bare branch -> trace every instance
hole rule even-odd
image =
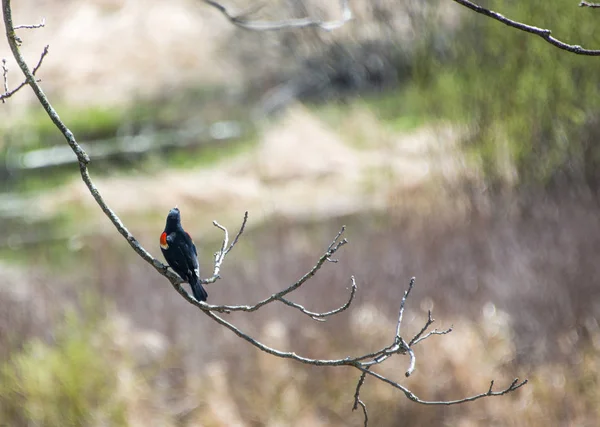
[[[366,376],[366,372],[362,372],[358,382],[356,388],[354,396],[354,404],[352,409],[353,411],[357,409],[360,404],[363,412],[364,418],[364,427],[368,427],[368,414],[367,410],[366,405],[360,398],[360,390],[365,381]]]
[[[412,347],[432,335],[444,335],[452,332],[453,328],[451,327],[445,330],[439,331],[435,329],[424,336],[422,336],[427,330],[435,321],[432,316],[430,309],[428,312],[428,319],[423,327],[411,340],[407,346]]]
[[[17,29],[36,29],[40,28],[45,27],[45,18],[42,18],[40,24],[28,25],[19,25],[14,27],[15,31]]]
[[[240,237],[244,231],[248,218],[248,211],[246,211],[244,217],[243,222],[236,236],[230,246],[226,250],[224,255],[230,252],[237,243]]]
[[[34,76],[42,64],[42,62],[45,57],[48,53],[49,47],[49,45],[46,45],[44,48],[36,66],[33,68],[32,73]]]
[[[10,0],[2,0],[3,17],[6,29],[7,40],[14,57],[26,78],[26,84],[30,85],[34,93],[52,121],[62,134],[73,151],[77,158],[82,179],[96,202],[118,231],[127,241],[136,253],[152,266],[161,274],[168,278],[174,287],[179,291],[180,289],[181,278],[170,270],[142,247],[134,236],[125,226],[117,215],[105,202],[90,176],[87,165],[90,161],[89,156],[76,140],[73,134],[61,120],[56,111],[50,103],[29,67],[25,61],[20,51],[19,44],[12,21],[12,14]],[[38,66],[33,70],[37,70],[41,64],[41,59]]]
[[[247,223],[248,217],[248,211],[245,211],[244,218],[242,224],[236,236],[231,244],[229,246],[229,234],[227,229],[216,221],[212,221],[214,226],[220,229],[224,232],[224,237],[220,251],[216,252],[214,255],[214,265],[213,276],[207,279],[201,280],[202,284],[209,284],[213,283],[220,278],[220,269],[224,260],[226,255],[230,252],[237,243],[240,237],[244,231]]]
[[[426,332],[430,325],[434,323],[435,320],[433,319],[432,315],[431,310],[428,310],[428,318],[425,324],[421,330],[413,337],[409,343],[409,346],[411,346]]]
[[[0,99],[5,104],[5,99],[9,98],[27,84],[27,79],[21,83],[14,89],[10,91],[8,89],[8,84],[7,80],[8,68],[6,65],[6,60],[3,58],[2,62],[4,86],[4,93],[0,95]],[[31,73],[34,76],[42,64],[43,60],[48,53],[49,45],[46,45],[44,48],[36,65],[33,69]],[[41,81],[38,78],[37,82]]]
[[[432,406],[449,406],[478,400],[482,398],[500,396],[507,394],[516,390],[528,383],[527,379],[521,381],[517,378],[505,389],[495,392],[492,389],[494,381],[492,381],[489,389],[485,392],[461,399],[444,401],[430,401],[421,399],[407,388],[379,374],[368,369],[357,366],[358,369],[400,390],[411,400],[420,404]]]
[[[322,313],[312,312],[306,309],[301,305],[290,301],[284,298],[279,298],[279,301],[291,307],[295,308],[299,310],[313,319],[320,322],[326,321],[326,318],[337,314],[347,309],[351,304],[355,296],[357,289],[356,281],[353,275],[351,278],[351,287],[350,296],[348,300],[345,304],[338,308],[331,311],[326,312]]]
[[[4,57],[2,60],[2,70],[3,80],[4,94],[8,93],[8,68],[6,65],[6,60]],[[4,97],[1,97],[3,103],[5,103]]]
[[[412,342],[412,346],[413,346],[433,335],[444,335],[449,333],[452,332],[453,328],[451,327],[445,330],[439,330],[435,329],[432,331],[421,337],[416,339]]]
[[[468,0],[453,0],[453,1],[478,13],[487,16],[500,22],[506,25],[520,30],[526,32],[537,35],[549,43],[563,50],[580,55],[595,56],[600,56],[600,50],[594,50],[586,49],[578,45],[571,45],[561,41],[551,36],[551,30],[539,28],[506,18],[503,15],[485,8]]]
[[[370,362],[364,363],[369,366],[381,363],[394,354],[409,354],[410,358],[409,367],[404,376],[409,377],[414,371],[416,362],[414,353],[410,347],[401,336],[401,328],[406,301],[415,283],[415,277],[411,277],[408,288],[405,292],[401,301],[395,335],[393,344],[386,348],[382,349],[381,353]]]
[[[283,297],[297,289],[313,277],[321,268],[325,262],[343,246],[348,243],[346,239],[340,239],[345,228],[343,226],[341,230],[325,252],[319,259],[315,265],[304,275],[300,279],[279,292],[274,294],[269,297],[264,299],[253,305],[215,305],[205,304],[201,306],[202,309],[212,311],[228,313],[234,311],[253,312],[274,301],[286,302],[282,301]],[[294,304],[286,300],[288,305]],[[342,311],[343,305],[337,312]],[[318,313],[314,313],[318,317]]]
[[[338,233],[334,238],[331,244],[329,245],[328,250],[331,250],[336,244],[342,235],[345,231],[347,226],[343,225]],[[337,259],[333,259],[329,258],[326,260],[333,263],[337,263],[338,261]]]
[[[410,280],[408,289],[405,292],[401,301],[399,312],[398,320],[396,329],[396,333],[395,337],[398,342],[401,339],[400,332],[406,300],[414,286],[415,281],[415,277],[412,277]]]
[[[406,372],[405,371],[405,376],[408,378],[413,373],[415,369],[416,359],[414,352],[410,347],[406,346],[407,352],[409,354],[410,358],[409,366]]]
[[[516,379],[505,389],[498,391],[493,391],[493,382],[486,392],[460,399],[444,401],[431,401],[420,398],[406,387],[376,372],[372,371],[372,367],[384,361],[392,355],[400,353],[408,353],[410,357],[409,367],[404,376],[410,376],[415,368],[416,359],[412,350],[405,341],[401,338],[399,343],[366,355],[336,359],[315,359],[302,356],[292,352],[284,352],[268,346],[247,334],[215,313],[211,306],[206,307],[197,302],[190,297],[191,301],[202,308],[206,314],[218,323],[235,333],[239,337],[245,340],[260,350],[277,357],[294,360],[306,364],[317,366],[348,366],[356,368],[362,372],[355,391],[353,409],[362,406],[365,417],[365,425],[368,424],[366,405],[360,398],[360,391],[364,383],[367,374],[403,392],[407,398],[417,403],[425,405],[453,405],[472,401],[487,397],[500,396],[514,391],[526,384],[528,380],[520,381]],[[424,336],[417,340],[424,340]],[[405,295],[409,294],[408,290]]]
[[[327,31],[331,31],[340,28],[352,19],[352,12],[349,6],[348,0],[340,0],[340,7],[342,11],[342,16],[340,20],[334,21],[324,21],[307,18],[283,20],[278,22],[266,21],[253,21],[247,18],[249,13],[234,14],[229,11],[225,5],[213,0],[202,0],[207,4],[213,7],[223,14],[232,24],[244,29],[254,31],[275,31],[287,29],[295,29],[313,27]]]
[[[317,359],[301,356],[293,352],[281,351],[266,345],[242,331],[234,325],[216,314],[215,312],[209,309],[205,309],[196,302],[197,305],[204,309],[204,313],[214,320],[218,323],[230,330],[239,337],[243,339],[262,351],[274,356],[285,359],[291,359],[301,363],[316,366],[354,366],[358,364],[358,358],[353,358],[349,357],[336,359]]]
[[[581,1],[579,5],[579,7],[597,8],[600,8],[600,3],[590,3],[585,1]]]

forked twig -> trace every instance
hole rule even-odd
[[[6,60],[3,58],[2,63],[4,87],[4,93],[0,94],[0,99],[5,104],[5,99],[9,98],[17,92],[23,87],[27,84],[27,80],[20,83],[17,87],[12,90],[8,91],[8,68],[6,65]],[[44,58],[48,53],[49,45],[46,45],[44,48],[36,65],[33,69],[31,73],[34,76],[41,66]],[[38,82],[41,80],[35,80]]]
[[[248,218],[248,211],[246,211],[241,225],[239,230],[231,244],[229,244],[229,234],[227,228],[223,226],[216,221],[213,221],[213,225],[224,232],[224,237],[220,250],[214,254],[214,265],[213,276],[207,279],[202,280],[202,284],[209,284],[213,283],[220,278],[220,270],[226,255],[234,248],[245,229]]]

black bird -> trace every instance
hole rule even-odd
[[[164,231],[160,237],[160,246],[163,254],[169,266],[185,281],[190,284],[194,298],[199,301],[206,301],[208,296],[206,291],[200,282],[200,277],[199,266],[196,248],[191,237],[182,227],[179,208],[175,207],[169,211],[166,221],[166,225]]]

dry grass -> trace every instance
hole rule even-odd
[[[47,1],[42,5],[37,1],[19,1],[12,6],[16,24],[37,24],[44,16],[47,27],[33,31],[22,31],[24,53],[27,59],[38,58],[44,45],[50,44],[50,54],[44,62],[40,75],[44,80],[44,88],[51,96],[71,105],[111,105],[129,103],[132,98],[155,96],[167,90],[195,83],[208,85],[225,82],[222,69],[227,67],[222,55],[215,53],[219,43],[232,29],[217,13],[204,6],[188,0],[178,0],[167,3],[158,1],[101,0],[65,1]],[[6,56],[12,72],[10,82],[15,83],[20,77],[5,40],[0,43],[0,56]],[[13,109],[33,99],[24,93],[10,101]]]
[[[428,182],[442,178],[447,182],[453,182],[468,172],[463,155],[454,148],[460,132],[451,126],[430,126],[407,133],[388,131],[367,107],[359,107],[336,128],[308,109],[297,105],[279,119],[265,125],[258,137],[260,142],[249,150],[212,165],[204,165],[189,169],[158,169],[154,174],[131,174],[94,178],[106,201],[129,223],[134,223],[140,232],[148,233],[157,225],[144,220],[149,212],[162,212],[176,205],[180,206],[194,235],[213,233],[211,222],[214,218],[226,224],[238,223],[241,211],[250,210],[252,224],[256,225],[277,217],[293,218],[297,220],[316,220],[391,207],[403,209],[405,190],[420,193],[422,200],[431,199],[431,190],[424,191]],[[78,176],[74,176],[71,182],[55,189],[44,189],[31,196],[24,209],[24,216],[34,214],[49,219],[59,212],[85,211],[86,228],[112,234],[112,227],[98,209]],[[379,128],[378,132],[354,132],[362,124],[368,129]],[[185,212],[198,213],[191,223]]]
[[[517,214],[502,212],[498,202],[494,214],[432,216],[365,216],[346,218],[352,245],[345,249],[339,265],[330,265],[294,299],[317,310],[330,308],[344,299],[349,274],[356,274],[360,288],[354,309],[321,326],[279,306],[251,315],[230,315],[230,319],[270,344],[317,357],[352,354],[387,343],[393,333],[395,312],[408,278],[417,275],[417,287],[409,305],[406,329],[416,331],[429,307],[442,326],[455,325],[451,336],[433,338],[420,345],[416,375],[404,382],[425,399],[455,398],[486,389],[492,378],[501,386],[516,376],[530,378],[531,384],[514,395],[451,408],[428,408],[415,405],[388,387],[368,381],[364,393],[375,425],[397,425],[398,419],[413,425],[462,425],[533,426],[569,424],[592,426],[598,423],[597,399],[599,330],[596,281],[599,266],[588,258],[600,244],[597,234],[588,232],[598,228],[598,207],[572,201],[565,203],[541,202]],[[107,311],[109,328],[98,326],[102,353],[110,352],[121,372],[117,394],[124,397],[128,425],[203,425],[207,426],[298,425],[361,425],[360,415],[350,412],[356,373],[345,369],[318,369],[281,361],[260,353],[213,324],[192,307],[185,305],[175,292],[117,241],[103,239],[86,242],[84,254],[92,260],[85,274],[78,272],[77,277],[113,303],[118,313]],[[252,302],[300,276],[314,261],[315,254],[325,245],[341,220],[313,224],[281,223],[252,231],[229,261],[223,280],[209,289],[212,302]],[[33,323],[27,316],[4,318],[2,328],[21,332],[14,342],[2,344],[4,357],[12,356],[30,336],[48,336],[60,315],[47,315],[44,322]],[[44,296],[44,305],[60,312],[60,305],[73,300],[77,276],[45,283],[53,291]],[[400,381],[407,361],[400,359],[381,369]],[[9,309],[30,312],[31,300],[7,302]]]
[[[256,35],[235,28],[217,11],[201,2],[190,0],[177,0],[166,3],[158,0],[112,0],[44,1],[26,0],[13,3],[13,12],[16,24],[37,24],[45,17],[46,28],[33,31],[21,30],[24,57],[32,62],[36,61],[46,43],[50,45],[50,54],[45,60],[39,75],[44,80],[44,89],[55,101],[59,100],[71,106],[110,105],[128,104],[135,98],[147,99],[192,85],[225,85],[233,89],[241,89],[247,76],[254,74],[251,69],[244,69],[244,64],[268,61],[270,70],[289,64],[289,57],[284,55],[289,37],[310,51],[315,50],[315,33],[309,31],[295,35],[276,33]],[[309,5],[306,10],[293,10],[295,6],[279,2],[266,2],[257,18],[283,19],[293,15],[337,18],[340,12],[336,6],[326,9],[321,4]],[[353,7],[357,15],[364,18],[362,28],[356,28],[353,32],[364,31],[364,27],[375,28],[369,2],[357,2]],[[5,40],[0,38],[0,57],[6,57],[11,70],[10,79],[11,85],[20,80],[20,74]],[[34,96],[23,91],[21,95],[11,100],[11,111],[19,110],[34,101]],[[253,4],[247,1],[224,2],[233,11],[246,11]],[[336,38],[348,39],[353,31],[342,29]]]

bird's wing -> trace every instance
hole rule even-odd
[[[189,234],[190,233],[188,233],[184,231],[183,240],[185,241],[186,245],[192,249],[194,254],[197,256],[197,253],[195,245],[193,242],[193,240]]]
[[[190,266],[193,270],[197,278],[198,277],[199,279],[200,275],[199,262],[198,260],[196,248],[193,242],[190,244],[194,254],[191,260],[191,264]]]
[[[183,234],[183,239],[178,239],[178,240],[182,247],[178,248],[184,253],[189,255],[185,257],[186,263],[186,267],[190,275],[194,274],[198,278],[200,277],[199,264],[197,256],[197,251],[191,237],[188,233],[184,231]]]
[[[199,264],[197,256],[197,250],[195,245],[190,235],[186,232],[184,232],[184,239],[185,243],[189,249],[193,252],[193,256],[191,260],[190,259],[190,264],[189,266],[195,273],[198,278],[199,276]]]

